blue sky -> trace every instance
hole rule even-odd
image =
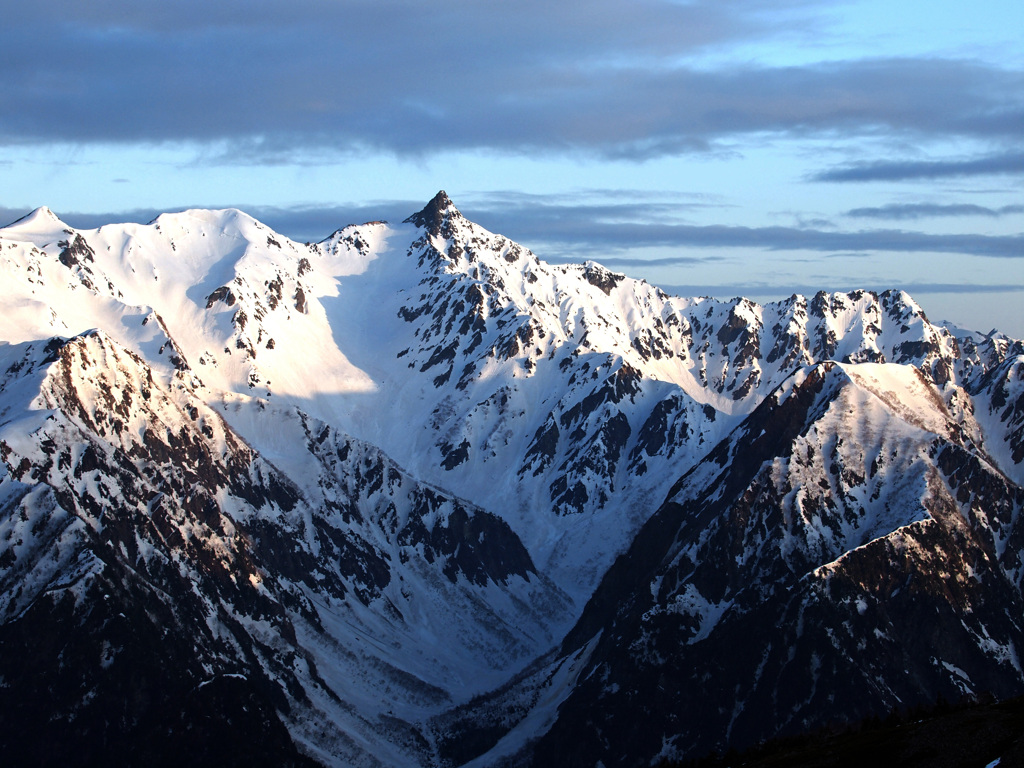
[[[762,301],[821,290],[906,288],[934,319],[1024,337],[1024,3],[1008,0],[982,2],[745,0],[592,0],[587,5],[535,0],[345,0],[105,1],[37,0],[5,4],[0,44],[0,216],[8,221],[45,204],[74,226],[153,218],[158,212],[194,207],[240,207],[296,240],[317,240],[349,222],[405,218],[443,187],[467,217],[523,243],[550,261],[590,259],[684,295],[747,296]]]

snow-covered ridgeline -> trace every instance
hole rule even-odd
[[[432,762],[476,716],[466,699],[522,675],[488,706],[499,728],[513,728],[499,750],[510,755],[556,722],[555,701],[577,708],[631,690],[630,673],[593,690],[591,656],[614,669],[623,647],[648,649],[635,659],[662,659],[661,643],[707,662],[721,638],[745,638],[747,608],[761,599],[786,615],[848,581],[847,603],[862,617],[883,587],[856,571],[866,561],[929,569],[957,541],[976,559],[954,556],[956,575],[985,572],[1010,603],[1022,577],[1014,509],[1024,473],[1024,344],[997,334],[981,335],[934,324],[903,291],[819,294],[769,304],[676,297],[592,263],[556,266],[469,222],[442,193],[405,222],[350,225],[317,244],[294,243],[239,211],[185,211],[141,224],[75,231],[44,208],[0,231],[4,323],[0,328],[1,567],[7,617],[66,593],[85,609],[114,574],[130,573],[118,601],[150,577],[210,629],[201,681],[228,679],[250,664],[295,707],[285,721],[302,748],[326,761]],[[927,667],[933,685],[977,685],[1001,664],[1015,636],[1000,613],[965,621],[971,641]],[[672,544],[641,576],[612,564],[621,552],[649,553]],[[775,695],[760,668],[747,698]],[[555,645],[578,618],[559,654],[523,669]],[[665,756],[684,753],[677,739],[662,742]],[[797,585],[790,603],[770,603],[774,596]],[[598,602],[582,608],[599,582]],[[189,597],[187,582],[208,583]],[[609,634],[606,618],[625,628]]]

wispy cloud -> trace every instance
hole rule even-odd
[[[325,153],[385,152],[413,156],[448,150],[480,149],[502,153],[564,153],[639,161],[669,155],[720,150],[737,137],[870,137],[890,132],[922,140],[962,137],[1008,146],[1017,139],[1024,108],[1024,74],[974,61],[930,59],[861,59],[781,67],[739,62],[714,68],[691,64],[698,53],[746,41],[788,37],[821,24],[821,14],[805,1],[695,0],[691,2],[592,0],[584,14],[570,4],[523,0],[512,4],[474,3],[465,0],[354,2],[223,2],[214,7],[194,1],[81,3],[70,0],[43,0],[10,8],[0,32],[0,143],[189,142],[217,150],[210,156],[222,162],[300,164]],[[820,178],[844,181],[886,173],[949,174],[953,169],[905,167],[896,164],[826,170]],[[967,162],[958,173],[975,173]]]
[[[1006,152],[977,158],[921,161],[886,160],[849,165],[816,173],[811,178],[816,181],[837,182],[899,181],[978,176],[1024,174],[1024,152]],[[1020,112],[1013,118],[1019,131],[1024,122],[1024,112]]]
[[[711,257],[678,256],[649,258],[639,257],[602,257],[599,261],[603,266],[613,268],[632,269],[656,267],[692,266],[710,261]],[[584,252],[578,256],[562,255],[546,259],[554,263],[575,263],[586,257]]]
[[[565,196],[484,196],[466,209],[471,219],[541,251],[554,250],[559,261],[585,259],[589,250],[611,254],[646,248],[687,247],[806,251],[842,256],[861,255],[879,251],[953,253],[1002,258],[1024,258],[1024,235],[936,234],[895,229],[839,230],[831,221],[800,221],[798,226],[751,227],[732,225],[699,225],[686,220],[694,212],[705,212],[722,203],[675,198],[666,200],[650,195],[645,199],[619,203],[614,196],[596,191],[582,192],[567,200]],[[602,263],[629,266],[633,257],[605,256]],[[668,257],[688,264],[689,255]]]
[[[323,206],[310,205],[288,206],[249,206],[242,209],[277,231],[295,240],[315,242],[325,238],[338,229],[353,224],[359,224],[369,221],[387,221],[391,223],[400,222],[423,207],[426,201],[398,200],[386,200],[355,204]]]
[[[526,232],[525,242],[550,243],[573,247],[576,252],[589,248],[611,251],[656,247],[743,248],[779,251],[809,251],[822,253],[887,252],[953,253],[999,258],[1024,259],[1024,235],[936,234],[892,229],[849,232],[776,226],[752,227],[723,225],[645,224],[630,223],[614,224],[580,220],[562,220],[558,225],[536,231],[529,222],[509,221],[509,230],[521,228]]]
[[[114,223],[149,223],[162,213],[197,208],[239,208],[276,231],[296,240],[315,242],[327,237],[336,230],[350,224],[358,224],[373,220],[401,221],[423,206],[424,201],[402,201],[388,200],[359,204],[324,206],[256,206],[232,203],[211,205],[197,204],[182,205],[166,209],[138,208],[108,212],[55,211],[61,220],[77,229],[87,230]],[[0,206],[0,226],[14,221],[30,212],[31,208],[12,208]]]
[[[1024,213],[1024,205],[1015,204],[1002,206],[997,208],[987,207],[974,204],[950,204],[909,203],[905,204],[890,204],[878,207],[865,207],[853,209],[846,212],[846,216],[857,218],[868,218],[894,220],[909,220],[926,218],[949,217],[982,216],[992,218],[1015,214]]]
[[[955,294],[971,293],[982,294],[1009,293],[1019,293],[1024,292],[1024,284],[1017,283],[995,284],[961,283],[941,283],[913,282],[905,285],[903,289],[915,294],[940,294],[944,293]]]
[[[750,281],[745,282],[714,284],[695,284],[658,285],[669,294],[681,296],[711,296],[719,298],[744,297],[783,297],[795,294],[810,296],[822,290],[822,285],[788,283],[778,284],[765,281]],[[986,295],[1008,293],[1024,293],[1024,285],[1019,283],[1000,285],[970,283],[954,284],[919,282],[887,282],[874,279],[850,278],[831,285],[829,291],[875,290],[882,291],[893,288],[906,291],[914,296],[934,294],[969,294]]]
[[[531,195],[514,205],[512,195],[482,196],[462,210],[471,220],[535,249],[541,257],[554,261],[580,261],[600,252],[602,263],[612,267],[689,265],[705,259],[688,253],[647,258],[627,254],[641,249],[660,248],[745,249],[775,251],[803,251],[833,256],[863,255],[878,252],[921,253],[952,253],[995,258],[1024,259],[1024,235],[937,234],[896,229],[872,229],[855,231],[779,226],[698,225],[678,220],[697,206],[714,205],[680,198],[666,200],[652,197],[646,201],[615,202],[614,196],[595,189],[579,196],[597,198],[574,206],[562,196]],[[300,241],[318,241],[342,226],[373,220],[401,221],[423,206],[425,201],[386,200],[346,205],[247,206],[234,203],[211,207],[239,207],[284,235]],[[142,208],[112,213],[87,213],[55,211],[65,222],[78,228],[94,228],[111,222],[149,222],[163,211]],[[9,209],[6,219],[12,221],[28,211],[0,208],[0,214]]]

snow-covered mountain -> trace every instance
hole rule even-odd
[[[1005,695],[1024,691],[1019,513],[1024,496],[1024,343],[933,324],[903,291],[820,294],[770,304],[677,297],[594,264],[555,266],[466,220],[443,192],[404,222],[350,225],[317,244],[294,243],[239,211],[185,211],[152,222],[74,231],[44,207],[0,231],[3,318],[0,347],[0,740],[28,760],[130,754],[144,743],[156,762],[164,744],[189,732],[197,761],[215,759],[204,733],[230,731],[219,745],[332,765],[493,764],[502,759],[592,766],[687,756],[960,692]],[[15,737],[37,721],[51,724],[37,747]],[[41,685],[50,693],[14,707]]]
[[[1024,493],[975,451],[958,426],[922,403],[937,394],[914,368],[826,363],[796,372],[682,480],[610,572],[561,648],[561,657],[586,656],[578,681],[536,750],[550,764],[628,764],[637,759],[674,758],[754,745],[771,737],[790,735],[900,709],[984,693],[1002,697],[1019,694],[1022,678],[1018,653],[1024,641],[1024,604],[1021,594]]]

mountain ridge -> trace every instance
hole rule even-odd
[[[76,231],[43,208],[0,230],[5,322],[0,339],[0,583],[8,632],[29,625],[43,637],[80,625],[94,655],[45,674],[97,676],[112,663],[106,624],[89,623],[90,604],[113,582],[125,615],[163,615],[180,650],[195,620],[216,628],[199,667],[185,656],[181,695],[216,674],[245,674],[244,694],[277,740],[271,748],[333,764],[490,764],[502,759],[635,762],[742,743],[813,725],[799,705],[762,717],[781,689],[757,681],[731,719],[701,712],[707,736],[694,739],[675,715],[635,705],[652,681],[671,687],[673,707],[716,696],[680,666],[648,665],[640,648],[680,645],[709,669],[724,663],[714,645],[738,655],[763,652],[778,681],[817,679],[752,644],[758,627],[810,658],[832,659],[822,686],[840,686],[839,647],[820,639],[846,622],[863,647],[886,649],[871,675],[906,698],[988,689],[1008,696],[1023,687],[1020,670],[1005,663],[1020,645],[1021,533],[1014,522],[1024,499],[1024,342],[934,325],[905,291],[824,293],[767,304],[675,296],[592,263],[557,266],[467,220],[443,191],[399,225],[377,222],[343,227],[316,244],[297,244],[236,209],[163,214],[150,223]],[[891,644],[871,641],[883,601],[900,601],[883,577],[887,571],[918,579],[939,610],[915,688],[893,681],[910,635],[890,616]],[[894,705],[865,678],[858,708],[828,710],[855,719]],[[943,552],[970,588],[945,589],[939,560],[917,554],[920,540]],[[820,632],[787,636],[785,618],[807,610],[813,596]],[[149,658],[158,634],[121,652],[158,678]],[[131,727],[92,720],[80,733],[124,737]],[[65,584],[89,585],[69,611],[51,596],[68,593]],[[62,681],[64,711],[91,706]],[[651,554],[673,541],[690,553],[684,561]],[[157,696],[146,711],[180,714]],[[630,737],[616,725],[631,718],[644,728]],[[609,725],[597,731],[585,724],[601,711]],[[863,573],[864,547],[877,574]]]

